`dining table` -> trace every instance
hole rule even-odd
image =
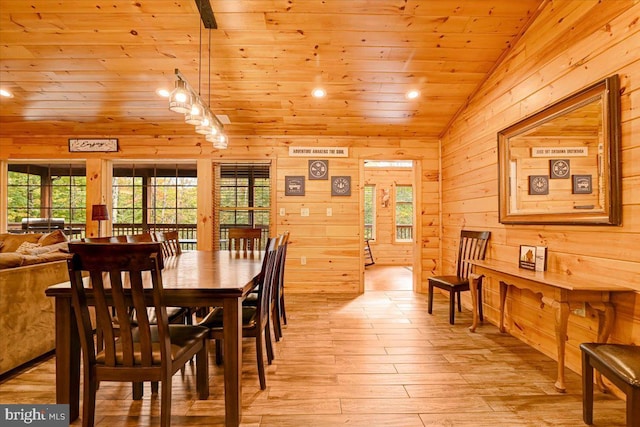
[[[255,287],[261,269],[264,253],[260,251],[186,251],[178,255],[164,258],[164,267],[162,271],[162,279],[166,306],[183,307],[223,307],[225,422],[225,426],[239,426],[242,414],[241,374],[242,370],[242,301]],[[75,315],[72,304],[70,281],[51,286],[45,291],[46,295],[55,299],[56,366],[56,400],[58,404],[69,404],[70,422],[78,418],[79,414],[80,386],[80,343]],[[87,295],[89,304],[93,303],[90,285],[87,285]],[[152,289],[148,288],[150,297]]]

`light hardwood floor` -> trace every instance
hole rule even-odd
[[[341,425],[375,427],[382,426],[413,427],[432,426],[583,426],[580,375],[569,371],[567,377],[567,394],[556,393],[554,386],[556,362],[507,334],[501,334],[493,324],[483,324],[475,334],[468,331],[471,317],[467,310],[456,317],[456,326],[448,325],[448,306],[446,298],[436,294],[433,315],[427,314],[426,296],[403,290],[379,290],[399,276],[397,271],[386,279],[381,271],[364,295],[287,295],[288,326],[284,329],[284,339],[276,345],[276,359],[267,371],[267,391],[259,390],[253,340],[245,340],[243,387],[243,425],[272,427],[331,426]],[[182,378],[179,372],[173,382],[172,426],[222,426],[223,422],[222,370],[215,365],[211,351],[211,395],[207,401],[197,401],[192,366]],[[159,419],[159,402],[147,386],[143,401],[132,401],[130,384],[103,383],[98,391],[96,426],[155,426]],[[55,403],[54,362],[51,358],[0,384],[0,403]],[[596,392],[594,419],[596,426],[624,426],[624,401]]]

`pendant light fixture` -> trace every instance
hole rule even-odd
[[[202,22],[209,31],[209,41],[208,45],[209,59],[209,104],[205,103],[201,97],[202,51],[202,26],[200,25],[198,72],[198,92],[196,93],[179,70],[175,69],[176,80],[175,87],[169,99],[169,110],[185,114],[185,122],[194,125],[196,133],[204,135],[206,140],[213,143],[215,149],[226,149],[228,145],[227,137],[223,133],[223,125],[209,107],[211,100],[211,29],[217,26],[208,0],[195,0],[199,10]]]

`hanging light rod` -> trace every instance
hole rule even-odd
[[[194,0],[199,10],[200,15],[205,28],[210,29],[217,29],[217,25],[210,2],[209,0]]]

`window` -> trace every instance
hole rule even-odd
[[[374,185],[365,185],[364,190],[364,240],[376,239],[376,226],[375,228],[376,211],[375,206],[376,202],[375,198],[376,186]]]
[[[16,232],[42,232],[54,229],[63,229],[68,236],[76,238],[82,237],[85,228],[86,214],[86,173],[84,163],[12,163],[8,165],[7,206],[7,212],[8,230]]]
[[[114,164],[113,179],[113,235],[136,234],[152,231],[178,230],[182,249],[196,249],[197,205],[197,172],[195,163],[140,163],[136,164]]]
[[[219,222],[221,249],[227,249],[228,237],[228,229],[235,227],[262,228],[262,244],[266,239],[269,233],[271,196],[270,173],[270,166],[266,164],[221,164],[220,169],[220,177],[218,181],[219,199],[219,209],[220,215]]]
[[[395,188],[395,215],[396,237],[396,242],[410,242],[413,238],[413,195],[412,186],[402,185],[397,185]]]

